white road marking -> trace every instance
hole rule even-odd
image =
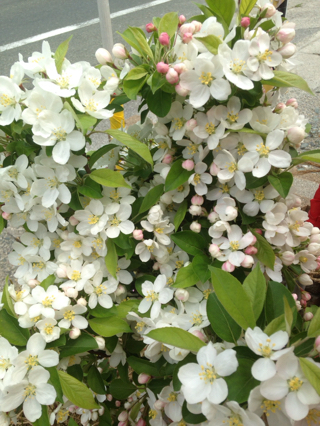
[[[3,52],[9,50],[28,44],[33,43],[37,41],[43,40],[65,33],[73,31],[85,27],[99,23],[99,17],[91,20],[54,30],[34,36],[26,38],[22,40],[7,44],[0,47],[0,52]],[[112,19],[132,13],[136,12],[143,9],[156,6],[173,0],[156,0],[151,2],[141,5],[123,10],[116,12],[110,14],[111,18]]]

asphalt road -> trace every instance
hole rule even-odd
[[[50,31],[98,18],[97,0],[0,0],[1,13],[0,18],[0,47],[15,42]],[[199,13],[199,9],[195,6],[193,0],[172,0],[166,3],[141,10],[112,19],[112,25],[114,36],[114,42],[122,42],[121,38],[116,32],[122,32],[129,26],[142,26],[151,21],[153,16],[161,16],[170,11],[175,11],[188,17]],[[86,27],[77,29],[71,32],[58,35],[48,39],[52,49],[55,50],[59,44],[73,34],[67,58],[72,62],[83,60],[96,63],[94,53],[101,45],[100,24],[94,24]],[[22,46],[13,48],[0,53],[0,75],[8,75],[11,65],[18,60],[18,53],[22,54],[25,60],[35,51],[41,51],[42,40]],[[152,0],[110,0],[110,9],[112,13],[148,3]],[[204,4],[204,0],[197,1]]]

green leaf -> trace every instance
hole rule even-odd
[[[93,180],[89,177],[85,180],[85,184],[82,186],[78,186],[77,189],[79,193],[89,198],[97,199],[101,199],[103,196],[102,194],[100,185]]]
[[[93,397],[91,390],[83,383],[79,381],[65,372],[59,369],[58,373],[63,393],[71,402],[79,407],[90,410],[93,409],[99,409],[100,405],[96,403]]]
[[[120,187],[131,188],[126,182],[121,172],[107,169],[97,169],[99,170],[95,170],[90,174],[90,178],[96,182],[104,186],[114,188]]]
[[[188,209],[188,203],[186,199],[184,199],[182,203],[179,206],[173,221],[175,228],[176,233],[185,217],[186,213]]]
[[[278,283],[271,280],[268,284],[267,294],[266,298],[265,307],[266,318],[268,322],[276,318],[285,313],[283,301],[283,297],[286,297],[290,307],[293,311],[293,318],[295,323],[297,316],[296,304],[290,292],[282,283]]]
[[[128,74],[126,75],[125,79],[128,80],[139,80],[148,74],[148,71],[144,65],[140,65],[142,66],[138,66],[130,70]]]
[[[68,424],[68,426],[78,426],[78,423],[72,418],[70,418]]]
[[[139,210],[139,211],[138,215],[148,210],[156,204],[159,200],[164,191],[164,184],[161,184],[156,186],[149,190],[147,194],[144,198]]]
[[[90,388],[96,393],[100,395],[106,394],[105,393],[105,386],[102,377],[100,373],[95,365],[92,365],[90,369],[89,370],[87,377],[87,383]]]
[[[174,327],[164,327],[162,328],[156,329],[149,332],[146,336],[147,336],[157,341],[161,342],[165,344],[194,352],[198,352],[201,347],[206,346],[204,342],[197,337],[190,333],[182,329]]]
[[[118,147],[117,145],[113,144],[109,144],[107,145],[101,147],[101,148],[94,152],[93,153],[88,161],[88,164],[91,169],[94,164],[95,164],[97,160],[107,153],[113,149]]]
[[[219,300],[231,317],[245,330],[249,327],[253,329],[256,323],[250,299],[249,298],[239,281],[229,273],[217,268],[209,267],[211,271],[211,279],[216,294]]]
[[[218,49],[220,44],[222,44],[222,40],[218,37],[212,34],[211,34],[204,37],[194,37],[203,44],[208,50],[210,52],[215,55],[219,54],[218,53]]]
[[[106,243],[107,249],[107,254],[105,257],[105,263],[108,271],[116,280],[117,278],[117,274],[118,258],[115,244],[111,238],[108,238]]]
[[[314,388],[318,394],[319,396],[320,394],[320,366],[317,365],[311,361],[305,358],[299,358],[300,365],[303,372],[305,376],[310,383]]]
[[[288,299],[284,296],[283,295],[284,309],[284,314],[286,327],[286,331],[290,337],[291,333],[293,322],[293,313],[288,301]]]
[[[6,222],[4,218],[0,215],[0,234],[1,234],[6,225]]]
[[[117,309],[118,317],[122,318],[126,318],[127,315],[130,311],[137,310],[138,307],[140,303],[140,301],[136,299],[129,299],[131,300],[126,300],[121,302],[116,308]]]
[[[188,265],[179,269],[177,275],[176,279],[174,283],[171,287],[176,288],[185,288],[190,287],[194,285],[199,281],[199,277],[198,276],[195,272],[191,263]]]
[[[62,42],[58,47],[54,55],[55,62],[56,68],[58,73],[61,74],[63,62],[66,55],[69,47],[69,43],[71,40],[73,36],[72,34],[68,39]]]
[[[106,133],[107,133],[136,153],[147,162],[152,166],[153,166],[153,162],[151,154],[149,149],[147,145],[141,142],[137,139],[130,135],[120,130],[111,129],[106,131]]]
[[[203,255],[196,255],[193,260],[192,262],[192,266],[193,270],[196,274],[201,282],[204,283],[208,280],[209,280],[211,275],[208,266],[211,262],[211,261],[207,256]]]
[[[8,284],[9,286],[8,279],[9,281],[9,276],[7,276],[5,280],[5,285],[3,289],[2,300],[1,298],[1,303],[3,303],[5,309],[9,315],[15,318],[18,316],[15,313],[12,299],[8,290]]]
[[[108,318],[94,318],[89,320],[90,327],[94,331],[101,336],[106,337],[110,337],[115,335],[119,333],[132,333],[131,329],[128,324],[124,319],[115,317],[110,317]]]
[[[89,129],[93,128],[93,126],[97,123],[97,119],[87,114],[77,114],[78,118],[79,122],[80,120],[82,131],[83,129],[83,134],[86,134]]]
[[[310,337],[316,337],[320,335],[320,308],[318,308],[310,323],[307,334],[309,338]]]
[[[129,27],[121,34],[120,32],[120,34],[123,39],[143,56],[147,59],[149,58],[153,60],[153,54],[151,49],[147,42],[146,37],[143,31],[139,28],[133,27]]]
[[[226,24],[229,26],[233,17],[235,10],[235,4],[234,0],[206,0],[206,2],[215,15],[219,17],[222,17]]]
[[[158,33],[159,35],[164,32],[168,33],[168,34],[171,39],[174,35],[178,28],[179,21],[178,14],[175,12],[171,12],[166,14],[161,18],[158,29]]]
[[[12,345],[21,346],[25,346],[30,336],[29,330],[25,328],[21,328],[17,319],[9,315],[6,310],[2,309],[0,312],[0,335],[8,340]]]
[[[57,368],[55,367],[49,367],[45,368],[49,371],[50,375],[49,383],[55,388],[57,395],[56,400],[61,403],[63,403],[63,394],[61,385],[59,377]]]
[[[240,10],[239,11],[241,16],[248,16],[251,11],[256,3],[256,0],[241,0],[240,6]]]
[[[264,84],[279,87],[294,87],[305,91],[311,94],[311,95],[315,95],[309,87],[307,83],[303,78],[296,74],[284,71],[276,71],[275,69],[274,73],[274,77],[272,79],[268,80],[261,80],[261,83]]]
[[[242,329],[241,328],[228,313],[223,306],[215,293],[210,293],[207,304],[207,314],[212,328],[215,333],[223,340],[237,344],[237,341],[240,337]]]
[[[132,384],[125,382],[120,379],[117,379],[112,381],[110,386],[109,388],[109,392],[114,398],[118,400],[122,400],[127,399],[130,395],[136,391],[136,387]]]
[[[270,183],[278,192],[283,198],[286,198],[288,194],[293,183],[293,177],[292,173],[288,172],[285,172],[273,177],[272,175],[268,176],[268,179]]]
[[[275,254],[271,246],[264,237],[257,233],[252,229],[249,230],[254,234],[257,239],[257,243],[256,241],[255,246],[256,247],[258,251],[256,255],[257,258],[265,265],[272,270],[274,269],[275,259]]]
[[[158,377],[160,376],[159,372],[159,368],[153,363],[144,359],[139,358],[134,356],[130,356],[127,360],[127,361],[130,366],[137,374],[141,374],[143,373],[148,374],[152,376]]]
[[[284,313],[278,317],[274,319],[265,327],[264,332],[265,333],[270,336],[278,331],[286,331],[286,326]]]
[[[199,234],[197,234],[192,231],[182,231],[171,235],[171,239],[183,250],[189,254],[194,256],[199,255],[204,255],[202,250],[206,248],[207,244],[204,238]]]
[[[238,402],[240,404],[246,402],[252,389],[259,385],[259,381],[253,378],[251,371],[252,366],[255,361],[254,359],[242,358],[238,358],[239,365],[236,372],[225,378],[228,386],[228,399],[234,401]]]
[[[173,190],[184,184],[184,183],[188,181],[189,177],[191,176],[193,172],[192,171],[188,171],[182,168],[183,159],[180,159],[173,163],[168,174],[166,178],[165,185],[165,191],[168,192]]]
[[[131,101],[132,100],[136,100],[136,98],[142,88],[145,84],[149,76],[145,76],[147,77],[144,77],[139,80],[127,80],[125,79],[123,83],[123,88],[125,93]]]
[[[148,84],[149,84],[153,93],[154,93],[162,87],[167,81],[164,74],[162,74],[157,71],[155,71],[152,76],[151,79],[152,80],[148,80]]]
[[[309,152],[305,152],[301,154],[293,159],[293,164],[298,164],[303,162],[310,161],[318,163],[320,163],[320,153],[310,153],[311,151]]]
[[[66,338],[65,334],[61,334],[59,338],[51,342],[48,342],[46,345],[46,349],[53,348],[62,347],[60,346],[65,346],[66,342]]]
[[[243,287],[249,298],[250,299],[255,319],[256,320],[258,319],[263,309],[265,299],[267,290],[265,277],[261,271],[259,263],[250,273],[246,278],[243,284]]]
[[[248,189],[252,189],[260,187],[264,185],[268,180],[267,176],[261,177],[263,178],[258,178],[252,175],[252,173],[245,173],[246,181],[246,188]]]
[[[159,89],[154,93],[150,90],[146,98],[147,104],[151,112],[158,116],[159,117],[165,117],[169,112],[171,108],[172,102],[172,97],[171,93],[167,93],[166,91]]]
[[[103,307],[99,304],[98,303],[94,309],[90,309],[89,307],[90,316],[91,315],[98,318],[104,318],[113,316],[117,314],[117,311],[115,306],[114,306],[109,309]]]
[[[53,273],[52,275],[50,275],[45,279],[41,282],[40,286],[44,288],[46,290],[47,290],[49,286],[54,284],[56,277]]]
[[[98,349],[98,345],[96,341],[91,335],[84,333],[83,333],[76,339],[69,339],[66,344],[62,349],[60,353],[61,358],[74,355],[80,353],[95,349]]]
[[[32,423],[33,425],[34,426],[50,426],[50,424],[48,412],[48,408],[46,405],[42,405],[41,407],[42,411],[41,417],[39,419]]]
[[[314,349],[315,339],[313,338],[311,338],[307,340],[294,348],[294,354],[297,356],[301,356],[305,357],[309,355],[311,351],[315,350]]]

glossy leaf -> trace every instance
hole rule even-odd
[[[192,171],[188,171],[182,168],[182,164],[183,160],[181,159],[176,161],[175,161],[171,167],[169,172],[166,178],[165,185],[165,191],[168,192],[173,190],[184,184],[184,183],[188,181],[189,177],[191,176],[193,172]]]
[[[116,247],[112,239],[108,238],[106,242],[107,249],[107,253],[105,257],[105,263],[108,271],[116,280],[117,278],[118,257],[117,254]]]
[[[309,87],[306,81],[301,77],[296,74],[285,71],[279,71],[275,70],[274,72],[274,76],[272,79],[268,80],[261,80],[261,83],[264,84],[279,87],[294,87],[302,90],[313,95],[315,94],[312,91]]]
[[[310,323],[307,334],[309,338],[310,337],[316,337],[320,335],[320,308],[318,308]]]
[[[208,50],[211,53],[217,56],[219,45],[222,44],[222,40],[218,37],[212,34],[210,34],[204,37],[195,37],[198,41],[202,43]]]
[[[131,188],[126,182],[123,176],[119,171],[115,171],[107,169],[97,169],[99,170],[95,170],[90,174],[90,178],[96,182],[104,186],[114,188],[120,187]]]
[[[119,333],[132,333],[131,329],[128,324],[124,319],[116,317],[109,317],[107,318],[94,318],[89,320],[90,327],[94,331],[101,336],[106,337],[110,337],[115,335]]]
[[[171,346],[174,346],[179,348],[188,350],[193,352],[197,352],[201,347],[206,346],[204,342],[197,337],[190,333],[182,329],[174,327],[165,327],[150,331],[147,336],[155,340]]]
[[[241,0],[240,6],[240,10],[239,11],[241,16],[244,15],[244,16],[248,16],[251,11],[256,3],[256,0]]]
[[[264,237],[257,233],[252,229],[250,229],[257,239],[255,246],[258,250],[256,257],[265,265],[272,270],[274,269],[275,259],[275,254],[271,246]]]
[[[12,345],[21,346],[25,346],[29,338],[29,330],[20,326],[18,320],[7,313],[5,309],[0,310],[0,330],[1,336],[7,339]]]
[[[259,263],[250,273],[246,278],[243,284],[243,287],[250,300],[254,315],[256,321],[258,319],[262,311],[264,305],[266,294],[266,281],[264,276],[260,268]]]
[[[199,255],[203,255],[203,251],[207,246],[206,242],[202,236],[191,231],[182,231],[171,235],[171,239],[183,250],[189,254],[194,256]]]
[[[238,358],[239,365],[236,372],[225,378],[227,383],[229,392],[228,397],[230,400],[238,402],[239,404],[244,403],[248,400],[249,395],[252,389],[259,385],[260,382],[253,377],[251,371],[252,366],[255,361],[254,359],[242,358]]]
[[[319,396],[320,394],[320,366],[305,358],[299,358],[300,365],[303,372],[305,376],[314,388],[318,394]]]
[[[118,147],[117,145],[113,144],[110,144],[103,146],[99,149],[97,151],[93,152],[88,161],[88,164],[91,169],[95,163],[104,155],[106,154],[113,149]]]
[[[91,390],[83,383],[61,370],[59,370],[58,373],[63,393],[71,402],[79,407],[86,409],[99,409],[100,407],[98,403],[94,399]]]
[[[198,276],[195,272],[191,263],[188,265],[179,269],[174,284],[171,286],[174,288],[186,288],[190,287],[194,285],[199,281],[199,277]]]
[[[69,43],[71,40],[73,36],[72,34],[68,39],[62,42],[58,47],[54,55],[55,62],[56,68],[58,73],[61,74],[63,62],[66,55],[69,47]]]
[[[83,333],[76,339],[69,339],[66,344],[62,349],[60,353],[61,358],[74,355],[80,353],[95,349],[98,349],[98,345],[96,341],[91,335],[84,333]]]
[[[168,33],[169,37],[172,38],[177,30],[179,21],[178,14],[175,12],[171,12],[166,14],[161,18],[158,29],[158,33],[159,35],[164,32]]]
[[[293,177],[292,173],[288,172],[285,172],[273,177],[272,175],[268,176],[268,179],[270,183],[278,192],[283,198],[286,198],[288,194],[293,183]]]
[[[46,290],[47,290],[49,286],[54,284],[56,277],[53,273],[52,275],[50,275],[40,283],[41,288],[42,287]]]
[[[156,204],[159,200],[161,196],[164,192],[164,186],[165,185],[161,184],[150,189],[144,198],[139,210],[139,214],[140,214],[148,210]]]
[[[1,302],[4,306],[5,309],[9,315],[15,318],[17,317],[14,310],[13,301],[8,290],[9,282],[9,276],[7,276],[5,280],[5,286],[4,286],[2,295]],[[0,332],[1,334],[1,330]]]
[[[185,217],[186,213],[188,209],[188,203],[186,199],[179,205],[179,206],[177,211],[174,217],[174,221],[173,221],[175,228],[176,233]]]

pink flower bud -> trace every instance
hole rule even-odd
[[[111,394],[107,394],[106,397],[106,398],[110,403],[113,399],[113,396]]]
[[[257,241],[257,239],[253,234],[252,236],[252,240],[251,245],[255,245]]]
[[[136,426],[146,426],[146,421],[144,419],[140,418],[138,422],[137,421]]]
[[[160,269],[160,264],[157,262],[155,262],[152,267],[154,271],[155,270],[156,271]]]
[[[286,266],[290,266],[293,262],[295,259],[295,255],[294,253],[289,251],[286,251],[282,253],[281,257],[282,263]]]
[[[222,265],[221,269],[227,272],[233,272],[235,270],[235,266],[228,261],[227,261]]]
[[[313,281],[312,280],[308,274],[301,274],[298,278],[298,279],[300,283],[301,284],[305,286],[312,285],[313,285]]]
[[[77,304],[78,304],[82,306],[86,306],[88,302],[82,297],[77,300]]]
[[[307,248],[308,252],[316,256],[318,253],[319,255],[320,248],[320,244],[316,243],[310,243]]]
[[[8,220],[10,219],[12,215],[10,214],[12,213],[2,212],[2,215],[3,219]]]
[[[217,176],[220,170],[220,168],[214,163],[212,163],[210,167],[210,174],[213,176]]]
[[[179,84],[175,86],[175,90],[177,94],[183,97],[184,97],[188,96],[190,92],[189,90],[184,88]]]
[[[109,51],[103,48],[99,48],[96,52],[95,55],[97,60],[101,65],[105,65],[108,63],[113,63],[113,59]]]
[[[73,226],[77,226],[75,225],[79,224],[79,221],[73,216],[72,215],[69,219],[69,223]]]
[[[297,294],[293,293],[292,296],[293,297],[296,302],[298,298]]]
[[[206,342],[208,340],[206,336],[202,331],[198,330],[195,330],[190,333],[197,337],[204,342]]]
[[[68,287],[65,293],[66,295],[67,296],[71,298],[76,298],[78,296],[78,292],[75,288],[69,287],[69,289]]]
[[[72,339],[77,339],[81,334],[81,333],[80,329],[79,329],[75,327],[71,329],[69,333],[69,337]]]
[[[256,227],[255,232],[261,235],[263,234],[262,230],[257,228]]]
[[[55,272],[58,278],[67,278],[67,267],[65,265],[61,264],[57,269],[56,272]]]
[[[241,27],[246,28],[250,25],[250,17],[245,17],[241,18]]]
[[[293,56],[296,52],[296,46],[292,43],[288,43],[279,49],[278,48],[278,52],[282,55],[283,58],[287,59]]]
[[[276,34],[276,38],[281,42],[284,44],[286,44],[292,40],[295,36],[295,32],[294,28],[283,28]]]
[[[190,226],[190,230],[196,233],[200,233],[201,231],[201,224],[200,224],[197,222],[192,222]]]
[[[174,84],[178,82],[179,80],[179,76],[177,72],[172,68],[170,68],[166,75],[166,79],[170,84]]]
[[[154,404],[154,408],[157,410],[161,410],[165,407],[166,403],[165,402],[160,400],[156,400]]]
[[[104,341],[103,337],[99,336],[95,336],[94,338],[96,341],[98,345],[98,347],[100,350],[104,350],[105,348],[105,339]]]
[[[212,212],[208,215],[208,219],[210,223],[214,223],[218,221],[219,220],[219,216],[216,212]]]
[[[313,316],[312,312],[307,312],[303,315],[303,319],[306,321],[311,321],[313,317]]]
[[[120,422],[119,422],[117,426],[127,426],[128,424],[128,422],[126,421],[122,421]]]
[[[219,246],[215,244],[211,244],[209,247],[209,252],[211,255],[211,256],[215,258],[216,257],[220,255],[221,254]]]
[[[195,165],[193,161],[194,160],[185,160],[182,164],[182,168],[184,168],[184,169],[189,171],[193,170]]]
[[[175,293],[175,297],[179,300],[183,302],[186,302],[189,298],[189,292],[187,290],[180,288],[178,289],[177,289]]]
[[[126,293],[126,290],[124,286],[120,285],[119,285],[116,290],[114,294],[116,295],[114,296],[120,296]]]
[[[115,401],[115,403],[116,407],[120,407],[121,405],[121,401],[117,401],[119,400]]]
[[[160,44],[164,46],[168,46],[170,43],[170,35],[169,37],[168,33],[164,32],[159,35],[159,40]]]
[[[200,31],[202,27],[202,23],[198,21],[192,21],[191,24],[194,25],[196,33],[197,32],[199,32]]]
[[[262,8],[263,12],[266,8],[267,9],[267,13],[266,13],[265,17],[268,18],[272,17],[276,12],[276,8],[270,3],[268,3]]]
[[[167,164],[171,164],[173,160],[173,156],[169,154],[166,154],[163,159],[162,162],[162,163]]]
[[[320,234],[317,233],[313,234],[311,233],[310,241],[311,243],[315,243],[319,244],[320,242]],[[318,261],[320,261],[320,257],[319,255]]]
[[[277,104],[274,110],[275,113],[281,113],[286,107],[286,105],[282,102],[281,102]]]
[[[143,231],[141,230],[134,230],[132,236],[133,234],[133,238],[138,241],[139,241],[143,240],[144,236],[143,235]]]
[[[151,378],[151,376],[145,373],[141,373],[140,375],[139,373],[138,379],[138,383],[140,384],[144,384],[148,383]]]
[[[195,31],[195,25],[194,25],[191,23],[186,23],[188,24],[183,24],[180,28],[180,33],[182,37],[185,33],[192,33],[192,35]]]
[[[185,33],[184,33],[182,38],[183,42],[183,43],[188,44],[191,40],[192,42],[193,36],[193,34],[188,32],[187,32]]]
[[[175,71],[179,74],[180,74],[186,71],[187,69],[185,64],[183,63],[177,63],[179,64],[175,64],[173,68],[174,68]]]
[[[180,15],[179,18],[179,26],[181,26],[186,21],[186,17],[184,15]]]
[[[320,336],[318,336],[315,341],[315,348],[320,354]]]
[[[204,198],[202,196],[196,195],[192,197],[191,202],[194,206],[195,205],[201,206],[204,202]]]
[[[252,246],[248,246],[244,251],[245,254],[250,255],[251,255],[251,256],[256,254],[258,252],[257,248]]]
[[[189,208],[189,213],[193,216],[197,216],[201,215],[202,211],[201,206],[199,206],[191,205]]]
[[[296,110],[298,107],[298,103],[296,99],[297,98],[292,98],[290,99],[286,102],[287,107],[288,106],[291,106],[295,108]]]
[[[288,129],[287,133],[287,137],[289,141],[295,145],[297,145],[301,143],[304,139],[306,135],[304,130],[300,127],[292,127]]]
[[[307,306],[307,301],[306,301],[302,299],[301,299],[300,303],[303,308],[306,308]]]
[[[147,32],[149,33],[157,31],[157,29],[153,23],[147,23],[145,27]]]
[[[158,62],[160,63],[157,63],[156,67],[158,72],[162,74],[166,74],[167,73],[169,69],[169,65],[163,62]]]
[[[302,291],[301,296],[303,300],[308,301],[312,298],[311,297],[310,293],[306,292],[307,291]]]
[[[123,422],[125,422],[128,418],[128,413],[127,411],[122,411],[119,415],[118,417],[118,421]]]
[[[246,255],[244,259],[241,263],[241,266],[245,268],[250,268],[252,267],[254,263],[254,259],[249,255]]]
[[[41,281],[39,281],[35,279],[30,279],[28,282],[28,284],[30,288],[34,288],[41,283],[39,282]]]
[[[113,46],[112,50],[112,54],[117,58],[120,59],[124,59],[128,58],[128,53],[125,47],[122,43],[117,43]]]
[[[191,119],[186,122],[186,130],[188,131],[192,131],[196,126],[197,128],[197,121],[195,119]]]

